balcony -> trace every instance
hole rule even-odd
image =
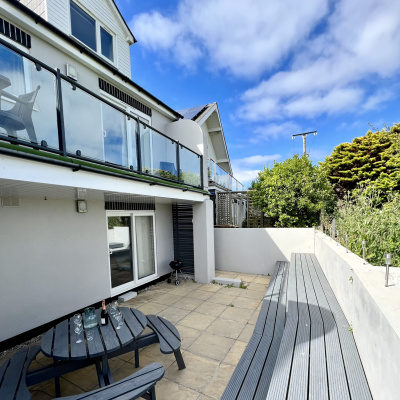
[[[224,170],[213,160],[209,158],[208,163],[208,177],[209,181],[217,185],[230,191],[244,191],[244,186],[237,180],[231,175]]]
[[[202,156],[141,121],[121,108],[104,99],[52,68],[0,40],[0,146],[5,147],[4,141],[18,146],[19,152],[28,151],[46,157],[56,158],[59,162],[70,161],[102,172],[109,171],[141,180],[163,181],[170,186],[185,187],[189,190],[203,190]]]

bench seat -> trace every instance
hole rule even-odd
[[[277,262],[275,269],[264,297],[259,315],[251,338],[225,390],[221,399],[226,400],[265,399],[279,347],[285,323],[285,306],[286,300],[287,272],[288,262]]]
[[[131,400],[140,398],[156,400],[155,387],[156,383],[164,376],[165,371],[163,366],[158,363],[153,363],[146,366],[139,371],[122,380],[105,387],[89,392],[77,395],[59,398],[57,399],[70,400]]]
[[[26,385],[26,374],[30,364],[40,350],[40,346],[34,346],[22,349],[16,353],[9,359],[4,362],[0,367],[0,400],[27,400],[31,399],[31,395]]]

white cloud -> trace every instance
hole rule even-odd
[[[253,135],[249,139],[250,143],[256,144],[262,141],[272,139],[270,138],[276,139],[284,135],[290,137],[290,135],[298,133],[301,131],[300,127],[295,123],[291,121],[286,121],[288,122],[265,124],[266,125],[261,125],[255,128]]]
[[[297,0],[282,0],[278,1],[250,0],[182,0],[174,14],[169,16],[154,12],[140,14],[134,17],[130,25],[138,41],[147,49],[154,51],[163,51],[170,61],[192,68],[200,60],[210,68],[226,70],[236,76],[256,77],[265,71],[275,68],[289,53],[293,48],[304,41],[316,25],[328,13],[328,0],[308,0],[306,6],[299,7]]]
[[[282,156],[279,154],[275,154],[271,155],[267,155],[261,156],[263,155],[257,155],[239,159],[234,160],[235,164],[240,165],[238,164],[251,165],[257,165],[262,164],[279,159]]]
[[[295,50],[294,59],[288,70],[276,73],[256,86],[246,91],[242,96],[238,114],[244,120],[261,121],[295,117],[315,117],[325,113],[329,114],[351,112],[360,109],[374,109],[384,102],[392,99],[392,94],[385,90],[375,91],[369,88],[372,82],[378,86],[386,84],[385,79],[395,77],[400,69],[400,58],[396,56],[400,40],[400,25],[397,17],[400,13],[400,3],[389,0],[342,0],[336,4],[333,12],[329,17],[324,31],[303,47]]]
[[[251,182],[257,178],[259,172],[263,169],[265,165],[269,164],[281,158],[281,154],[275,154],[271,155],[258,155],[246,157],[244,158],[231,160],[231,163],[234,177],[247,187]],[[257,166],[260,168],[253,168]]]

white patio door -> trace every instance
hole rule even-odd
[[[156,260],[155,227],[154,220],[154,212],[150,211],[133,211],[123,212],[111,212],[107,213],[108,232],[107,230],[109,252],[111,295],[113,296],[133,288],[153,279],[157,275]]]

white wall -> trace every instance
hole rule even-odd
[[[399,399],[399,393],[398,378],[400,374],[400,314],[399,310],[400,298],[400,289],[395,286],[384,287],[383,275],[363,264],[363,259],[351,253],[346,253],[344,248],[321,233],[317,233],[315,237],[315,254],[325,274],[346,317],[353,328],[353,332],[357,347],[374,400]]]
[[[195,280],[200,283],[210,283],[215,275],[215,254],[214,239],[213,216],[213,204],[211,200],[206,200],[202,203],[193,204],[193,231],[194,253],[194,264]]]
[[[20,198],[20,208],[0,208],[0,268],[1,272],[0,287],[0,319],[7,322],[1,324],[0,337],[1,341],[98,301],[110,295],[108,256],[104,202],[88,201],[89,212],[85,214],[76,212],[76,204],[74,200],[48,200]]]
[[[42,18],[47,19],[47,15],[46,0],[19,0],[20,2],[33,11],[42,17]]]
[[[170,204],[156,204],[155,218],[156,230],[157,261],[158,271],[158,275],[161,276],[170,273],[171,271],[169,264],[174,258],[173,228],[172,213],[172,208]]]
[[[221,270],[235,271],[236,272],[271,275],[276,265],[276,261],[290,261],[290,256],[292,252],[314,253],[314,228],[214,228],[215,248],[215,268]]]

